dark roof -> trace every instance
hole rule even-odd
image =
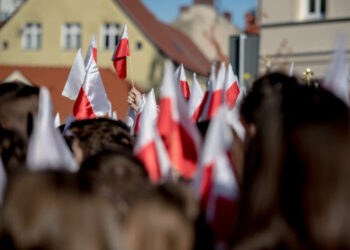
[[[61,94],[70,71],[70,67],[27,66],[16,66],[0,65],[0,82],[4,81],[12,72],[16,70],[20,71],[23,76],[36,86],[45,86],[49,89],[52,99],[55,111],[60,113],[61,121],[64,122],[68,114],[72,114],[74,102],[69,99],[62,96]],[[128,92],[131,87],[131,83],[119,79],[119,78],[113,70],[108,68],[101,68],[99,69],[107,95],[112,104],[112,109],[117,111],[118,117],[119,119],[124,120],[128,110],[127,98]]]
[[[204,55],[190,39],[188,36],[174,28],[157,20],[147,9],[140,0],[115,0],[135,22],[149,39],[168,57],[178,64],[183,63],[186,68],[199,74],[207,77],[211,67],[210,63]]]

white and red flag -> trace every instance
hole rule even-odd
[[[216,82],[216,67],[214,63],[213,63],[211,67],[211,71],[207,84],[206,91],[203,98],[200,106],[198,119],[195,121],[203,121],[207,120],[208,113],[211,96],[215,82]]]
[[[196,75],[197,74],[193,73],[193,78],[191,90],[191,93],[188,104],[189,112],[189,117],[190,117],[192,121],[196,122],[198,120],[200,111],[201,105],[203,98],[204,95],[202,90],[197,80]]]
[[[171,169],[170,163],[168,159],[166,151],[156,129],[157,113],[157,106],[153,89],[148,93],[142,115],[140,119],[140,123],[142,123],[142,126],[137,137],[134,149],[134,153],[137,158],[143,163],[147,170],[149,175],[150,180],[155,183],[159,182],[164,179],[168,176]]]
[[[233,70],[231,64],[229,64],[227,69],[224,83],[224,87],[225,93],[222,97],[225,104],[232,109],[234,108],[235,104],[240,92],[237,76],[233,73]]]
[[[62,93],[62,95],[74,101],[77,99],[80,90],[85,78],[86,72],[86,68],[81,50],[82,49],[79,49],[76,56],[71,68],[69,75]]]
[[[185,178],[192,178],[195,172],[197,161],[199,157],[201,138],[198,130],[194,123],[190,119],[188,115],[188,109],[186,101],[182,94],[178,84],[175,84],[173,65],[168,59],[165,63],[159,105],[159,114],[157,122],[157,126],[160,137],[161,136],[173,167]]]
[[[210,99],[208,112],[207,119],[209,120],[213,118],[216,114],[222,104],[222,98],[225,80],[225,64],[223,61],[220,66],[215,84],[214,83],[213,88]]]
[[[235,212],[236,204],[239,192],[239,188],[232,160],[230,154],[233,144],[233,137],[232,132],[225,120],[225,113],[224,108],[221,108],[211,122],[209,126],[202,150],[197,173],[193,183],[197,195],[201,202],[202,208],[204,209],[207,222],[211,225],[217,242],[223,242],[227,241],[231,234],[235,217]]]
[[[85,59],[86,74],[75,103],[73,109],[73,113],[76,119],[83,119],[96,118],[100,116],[103,116],[109,113],[111,109],[111,105],[107,97],[101,77],[96,63],[96,56],[94,56],[94,48],[96,41],[96,36],[95,34],[88,49],[87,55]]]
[[[130,54],[129,44],[128,37],[127,26],[128,25],[124,24],[124,29],[121,37],[116,48],[115,49],[112,59],[114,67],[120,79],[124,80],[126,78],[127,74],[127,61],[126,57],[131,55]]]
[[[180,65],[175,72],[175,75],[177,82],[180,86],[181,91],[186,99],[188,100],[190,97],[190,90],[189,85],[187,81],[185,72],[183,64],[180,64]]]

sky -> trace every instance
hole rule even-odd
[[[193,0],[141,0],[155,16],[160,20],[167,23],[171,22],[176,19],[179,13],[180,6],[188,6],[193,4]],[[251,10],[255,8],[257,0],[216,0],[217,2],[216,4],[218,8],[220,13],[227,11],[231,12],[232,16],[232,23],[242,29],[244,28],[245,24],[244,16],[246,12]]]

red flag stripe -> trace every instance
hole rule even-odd
[[[76,119],[82,119],[95,118],[97,117],[94,112],[92,108],[92,106],[82,86],[81,88],[76,101],[73,108],[73,113]]]
[[[188,100],[190,96],[190,91],[189,86],[187,81],[184,81],[180,80],[180,87],[183,94],[186,99]]]
[[[139,152],[137,152],[136,156],[144,165],[149,175],[150,180],[154,183],[157,183],[160,179],[161,177],[160,168],[157,155],[157,151],[156,146],[154,140],[151,141],[151,142],[144,146],[142,148]]]
[[[225,95],[226,103],[231,109],[233,108],[235,104],[237,99],[240,92],[237,82],[234,82],[226,91]]]

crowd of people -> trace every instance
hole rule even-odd
[[[113,120],[108,117],[73,121],[64,134],[64,124],[59,128],[79,167],[78,171],[73,173],[59,169],[53,170],[30,171],[26,166],[28,142],[33,129],[34,119],[37,115],[39,89],[17,82],[0,84],[0,152],[7,182],[0,179],[4,191],[0,213],[0,249],[33,250],[84,249],[137,250],[274,249],[339,249],[350,248],[350,193],[350,115],[348,105],[326,90],[305,84],[301,79],[280,73],[269,73],[256,80],[240,105],[240,120],[246,131],[244,138],[240,138],[235,130],[231,130],[234,142],[230,151],[239,188],[239,194],[236,201],[226,214],[234,214],[234,221],[226,233],[225,244],[219,244],[212,227],[205,218],[205,210],[192,189],[192,180],[178,175],[156,184],[150,181],[147,170],[133,154],[134,142],[138,135],[130,133],[130,129],[122,120]],[[128,102],[133,110],[138,110],[140,94],[134,89],[130,92]],[[197,124],[204,141],[209,120]]]

